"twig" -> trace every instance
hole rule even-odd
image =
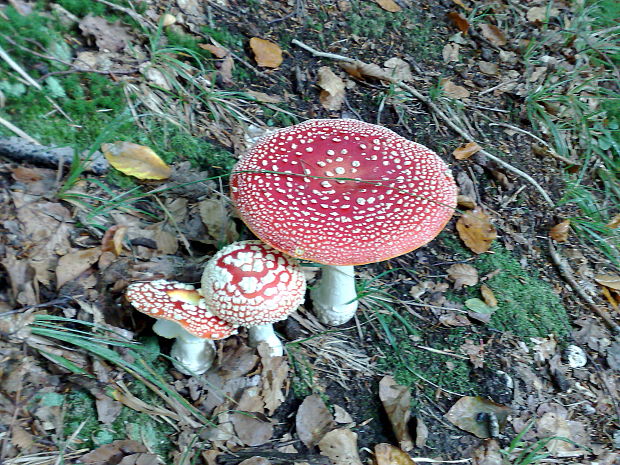
[[[37,82],[20,67],[4,50],[0,45],[0,57],[12,68],[17,72],[31,85],[40,91],[42,88],[38,82]]]
[[[0,123],[8,129],[20,137],[26,140],[32,144],[38,145],[42,145],[41,143],[8,121],[1,117],[0,118]]]
[[[396,80],[387,73],[384,73],[379,79],[390,82],[407,91],[425,104],[454,131],[465,139],[470,142],[475,142],[475,140],[467,131],[456,124],[431,100],[425,96],[412,86]],[[494,161],[506,169],[528,181],[536,188],[544,199],[551,207],[555,206],[553,201],[547,193],[531,176],[506,162],[500,158],[483,149],[478,152],[478,153]],[[296,39],[292,39],[292,43],[308,51],[316,56],[360,65],[368,67],[365,63],[340,55],[329,53],[321,52],[312,48]]]
[[[615,323],[607,311],[596,304],[593,300],[577,282],[573,272],[569,265],[564,258],[561,257],[555,248],[551,239],[549,239],[548,242],[549,250],[552,260],[559,270],[561,274],[571,287],[588,305],[604,322],[615,334],[620,334],[620,326]]]

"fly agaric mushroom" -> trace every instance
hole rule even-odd
[[[158,319],[153,328],[154,332],[163,338],[177,338],[171,350],[171,356],[175,360],[174,365],[178,370],[185,374],[201,374],[209,369],[215,356],[215,347],[213,340],[222,339],[237,333],[236,326],[224,321],[207,311],[204,300],[197,290],[191,285],[160,280],[150,282],[134,283],[128,286],[125,296],[130,303],[139,311]]]
[[[244,241],[232,244],[222,249],[209,260],[204,270],[201,291],[208,308],[220,318],[232,324],[248,327],[250,346],[256,347],[259,343],[264,341],[269,345],[272,355],[278,356],[283,354],[282,343],[274,333],[272,323],[284,319],[299,306],[303,303],[306,287],[305,276],[296,260],[259,241]]]
[[[361,121],[343,119],[309,121],[265,135],[237,164],[231,176],[232,197],[244,221],[257,237],[279,250],[295,257],[324,264],[322,281],[311,292],[318,318],[325,324],[340,325],[352,318],[357,307],[353,266],[381,261],[407,253],[429,242],[443,229],[455,210],[457,189],[448,166],[430,149],[402,137],[388,129]]]

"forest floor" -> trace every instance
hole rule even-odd
[[[41,1],[11,0],[0,9],[0,464],[166,464],[321,465],[463,463],[486,465],[543,463],[612,465],[620,462],[620,183],[618,4],[612,1],[314,0]],[[359,311],[352,323],[330,329],[314,319],[311,300],[276,328],[287,348],[282,358],[248,347],[245,332],[219,342],[215,366],[202,376],[187,376],[175,370],[167,357],[172,342],[153,335],[152,319],[135,311],[122,296],[131,282],[165,279],[198,284],[205,261],[226,243],[254,238],[231,206],[227,178],[235,162],[263,133],[314,118],[351,118],[379,124],[432,149],[449,164],[459,188],[459,204],[452,221],[433,242],[409,254],[357,268]],[[310,288],[321,273],[315,264],[303,262]],[[165,179],[155,180],[152,171],[163,170]],[[122,142],[142,145],[132,152]],[[147,146],[165,162],[156,163]]]

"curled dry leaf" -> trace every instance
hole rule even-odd
[[[339,110],[343,103],[345,98],[345,82],[328,67],[325,66],[318,69],[318,80],[317,85],[322,89],[319,98],[323,107],[328,110]]]
[[[448,275],[454,282],[454,288],[459,289],[464,286],[472,286],[478,283],[478,273],[476,269],[472,266],[467,264],[456,264],[448,267]]]
[[[334,465],[363,465],[358,453],[357,438],[357,434],[347,428],[344,428],[331,431],[324,436],[318,444],[322,455],[326,456],[331,460]]]
[[[171,173],[170,167],[152,150],[148,147],[128,142],[119,141],[111,144],[103,144],[101,149],[105,157],[112,166],[123,173],[129,175],[142,179],[158,180],[167,179]]]
[[[381,443],[376,445],[374,450],[376,465],[416,465],[412,458],[405,452],[398,448],[389,444]]]
[[[484,23],[480,25],[480,27],[482,34],[491,43],[496,46],[503,46],[507,44],[507,41],[502,31],[496,26],[492,24]]]
[[[469,209],[474,209],[476,208],[476,204],[474,199],[467,195],[458,195],[457,198],[457,202],[458,206]]]
[[[250,45],[256,61],[259,66],[271,68],[277,68],[283,61],[282,51],[278,44],[271,41],[254,37],[250,41]]]
[[[484,302],[489,306],[492,307],[496,307],[498,306],[498,302],[493,292],[486,284],[482,284],[480,288],[481,293],[483,297]]]
[[[461,239],[469,249],[478,254],[488,251],[492,242],[498,236],[495,229],[489,220],[489,216],[480,210],[477,209],[463,213],[455,225]]]
[[[597,283],[601,285],[615,290],[620,292],[620,276],[613,274],[597,274],[594,278]]]
[[[296,417],[296,428],[298,436],[306,446],[311,447],[318,443],[326,433],[335,427],[335,423],[330,412],[322,400],[318,395],[312,395],[305,398],[298,410]]]
[[[391,81],[390,75],[381,67],[375,64],[370,64],[359,61],[352,62],[354,63],[342,62],[338,65],[352,76],[359,79],[366,77],[384,80]]]
[[[413,448],[413,441],[409,433],[409,427],[411,396],[410,391],[408,387],[399,385],[395,382],[394,378],[390,376],[386,376],[379,382],[379,396],[388,416],[397,440],[398,440],[400,447],[407,452]]]
[[[466,34],[469,28],[469,24],[467,20],[464,16],[457,12],[449,12],[447,15],[448,18],[452,23],[455,26],[462,32]]]
[[[552,239],[558,242],[564,242],[568,240],[568,236],[570,231],[570,220],[568,219],[559,223],[551,228],[549,234]]]
[[[389,12],[399,12],[403,9],[393,0],[374,0],[381,8]]]
[[[445,95],[451,98],[458,99],[462,99],[470,97],[470,92],[464,87],[453,83],[450,79],[442,79],[441,84]]]
[[[63,285],[79,276],[97,262],[101,253],[101,248],[99,247],[92,248],[74,251],[63,256],[59,259],[57,269],[56,267],[57,288],[60,289]]]
[[[476,142],[469,142],[460,146],[454,150],[453,155],[457,160],[467,159],[482,149]]]
[[[493,423],[496,423],[500,429],[505,425],[507,418],[510,413],[510,408],[496,403],[481,397],[464,396],[455,403],[445,416],[451,423],[463,430],[471,433],[480,438],[488,438],[492,436],[491,431]]]
[[[123,241],[128,230],[127,226],[121,225],[116,225],[109,228],[105,233],[102,239],[101,246],[101,252],[111,252],[118,257],[122,251],[123,245]]]

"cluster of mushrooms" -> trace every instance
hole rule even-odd
[[[239,326],[247,327],[251,346],[264,341],[270,346],[272,355],[283,355],[282,344],[273,332],[272,323],[284,319],[304,301],[306,283],[297,258],[323,264],[321,281],[311,290],[314,311],[321,322],[330,325],[342,325],[354,316],[358,304],[353,267],[402,255],[427,243],[439,233],[450,219],[456,206],[457,189],[449,168],[434,152],[383,127],[350,119],[310,120],[266,135],[237,163],[230,177],[231,197],[243,221],[260,240],[234,243],[222,249],[207,262],[199,289],[178,282],[156,281],[130,284],[126,293],[127,300],[138,310],[158,319],[153,330],[162,337],[176,338],[171,352],[176,368],[187,374],[200,374],[209,369],[215,356],[214,341],[235,334]]]

